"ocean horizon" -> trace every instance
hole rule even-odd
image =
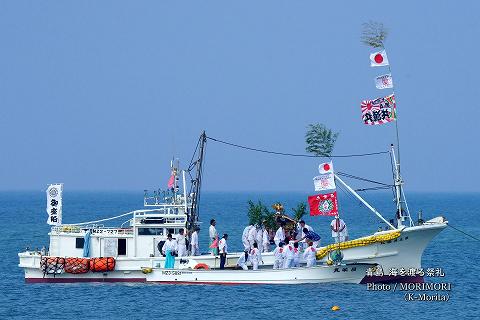
[[[308,305],[308,316],[315,318],[342,319],[362,319],[373,317],[381,319],[391,316],[392,310],[402,310],[409,319],[475,319],[479,313],[478,294],[474,288],[480,284],[477,276],[478,266],[467,263],[478,255],[478,243],[451,228],[447,228],[432,241],[424,252],[422,263],[423,268],[442,268],[445,274],[444,278],[426,278],[426,282],[437,281],[452,283],[449,302],[405,302],[402,292],[386,292],[368,291],[365,285],[333,284],[307,285],[250,285],[228,286],[202,285],[194,286],[176,285],[128,284],[25,284],[22,270],[18,266],[18,253],[26,248],[40,248],[48,245],[48,231],[45,192],[0,192],[0,221],[4,227],[0,250],[4,258],[5,267],[2,271],[2,285],[4,293],[0,298],[0,313],[11,319],[31,319],[33,313],[37,319],[60,319],[72,314],[87,318],[100,315],[106,319],[132,319],[163,315],[165,303],[169,306],[169,317],[196,318],[195,310],[202,310],[202,314],[213,319],[221,319],[227,316],[242,317],[252,317],[251,310],[255,310],[255,317],[271,317],[277,313],[289,318],[298,318]],[[306,201],[306,193],[204,192],[201,199],[200,216],[204,226],[200,234],[200,245],[202,253],[207,251],[207,222],[212,218],[216,219],[218,233],[229,233],[229,250],[241,251],[241,234],[247,222],[247,200],[260,201],[269,206],[278,201],[283,203],[287,213],[300,201]],[[64,195],[63,224],[101,219],[143,207],[143,192],[106,192],[66,191]],[[436,193],[410,193],[408,198],[413,220],[420,209],[425,220],[440,215],[445,216],[452,225],[474,235],[480,234],[480,226],[475,212],[480,205],[480,194],[464,194],[448,195]],[[351,239],[374,232],[383,224],[361,204],[345,194],[339,194],[340,213],[347,224]],[[393,217],[394,205],[387,192],[368,194],[365,198],[387,218]],[[322,236],[322,245],[332,242],[329,227],[331,217],[311,217],[307,215],[304,219]],[[334,305],[339,305],[341,310],[335,313],[329,309]],[[125,220],[121,220],[107,225],[119,225]]]

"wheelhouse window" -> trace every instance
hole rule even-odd
[[[138,235],[163,235],[163,228],[138,228]]]
[[[126,249],[127,239],[123,238],[119,238],[118,240],[118,244],[117,246],[118,250],[117,254],[120,255],[126,255]]]
[[[84,240],[83,236],[82,238],[77,238],[79,237],[76,238],[75,247],[78,249],[83,249],[84,247]]]

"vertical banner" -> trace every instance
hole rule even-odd
[[[50,225],[62,225],[62,198],[63,184],[50,184],[46,191],[47,195],[47,209],[46,209],[48,216],[47,223]]]

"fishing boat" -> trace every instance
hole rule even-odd
[[[361,273],[360,282],[413,282],[424,281],[420,271],[422,253],[430,241],[448,225],[443,216],[414,224],[408,212],[402,210],[403,201],[397,196],[399,212],[395,225],[386,219],[335,173],[335,180],[348,190],[389,228],[360,238],[318,248],[317,255],[317,266],[313,268],[299,268],[292,271],[273,271],[274,257],[272,253],[262,253],[263,262],[257,272],[240,270],[218,271],[221,257],[207,253],[199,256],[185,256],[176,259],[174,270],[183,270],[176,278],[171,276],[172,269],[164,270],[165,258],[162,254],[161,249],[168,233],[177,238],[182,228],[189,233],[200,225],[199,210],[204,148],[208,137],[202,132],[189,167],[181,171],[178,164],[171,164],[173,187],[168,191],[156,191],[152,196],[145,192],[144,208],[116,216],[98,220],[72,224],[61,224],[61,217],[56,216],[56,223],[49,232],[50,241],[48,249],[38,250],[27,250],[18,254],[20,262],[19,266],[25,271],[25,281],[29,283],[46,282],[134,282],[233,283],[292,283],[337,281],[356,282]],[[239,257],[244,252],[228,253],[226,262],[227,268],[234,268]],[[329,276],[333,270],[350,270],[352,265],[357,265],[355,271],[346,277]],[[117,227],[106,227],[102,223],[121,218],[126,219]],[[395,182],[397,194],[401,195],[402,181],[397,170]],[[194,173],[188,193],[186,175]],[[61,188],[52,193],[57,197],[61,197]],[[196,271],[198,267],[210,269],[206,271]],[[389,274],[392,269],[398,270],[397,274]],[[392,146],[391,151],[395,162],[395,152]],[[49,199],[48,205],[52,205],[54,199]],[[52,195],[51,185],[47,193]],[[301,266],[305,266],[305,261],[301,261]],[[185,272],[186,265],[191,270]]]

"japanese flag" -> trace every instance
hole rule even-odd
[[[389,64],[386,52],[387,51],[383,50],[381,51],[372,53],[371,55],[370,53],[371,67],[385,66],[388,66]]]
[[[329,162],[320,164],[319,167],[319,172],[320,174],[333,173],[333,165],[332,161]]]

